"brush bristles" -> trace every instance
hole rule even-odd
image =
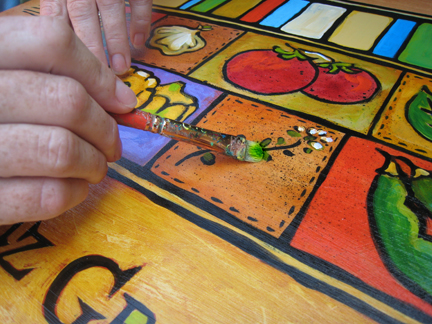
[[[244,161],[251,162],[259,162],[263,160],[264,158],[264,152],[261,146],[258,142],[250,141],[246,140],[247,147]]]

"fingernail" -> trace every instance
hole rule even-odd
[[[137,33],[136,35],[135,33],[133,45],[136,49],[140,49],[144,47],[145,39],[145,37],[143,33]]]
[[[122,74],[126,73],[128,69],[125,58],[122,54],[114,54],[111,59],[111,66],[113,70],[116,74]]]
[[[122,81],[118,78],[116,80],[116,84],[115,95],[118,100],[127,107],[130,108],[134,108],[137,104],[137,99],[135,93]]]

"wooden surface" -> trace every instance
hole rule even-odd
[[[244,135],[249,139],[261,141],[271,158],[259,163],[247,164],[185,144],[121,126],[124,153],[121,160],[111,164],[106,180],[92,187],[87,201],[57,218],[49,221],[0,227],[0,271],[1,283],[0,323],[269,323],[432,323],[432,278],[428,267],[432,253],[431,240],[432,145],[427,124],[432,103],[432,3],[427,1],[367,1],[326,1],[310,10],[308,3],[295,15],[268,18],[282,6],[282,1],[219,1],[204,1],[185,9],[183,0],[154,0],[153,38],[158,27],[182,27],[181,32],[205,26],[195,38],[202,46],[172,55],[173,50],[150,42],[145,53],[134,53],[134,70],[127,80],[140,99],[140,109],[219,131]],[[267,75],[265,69],[245,80],[234,79],[231,74],[237,67],[257,70],[275,58],[253,65],[255,57],[275,47],[307,53],[303,73],[285,65]],[[325,89],[335,81],[327,78],[319,84],[325,67],[316,65],[318,57],[345,64],[339,74],[345,80]],[[31,1],[4,14],[39,15],[38,1]],[[282,82],[292,82],[289,92],[270,93]],[[289,19],[275,28],[275,20]],[[307,81],[307,69],[315,74]],[[247,60],[241,53],[254,53]],[[264,81],[278,80],[270,87]],[[234,65],[235,56],[243,63]],[[381,8],[390,3],[393,9]]]
[[[415,0],[411,1],[397,0],[360,0],[351,2],[355,3],[366,4],[383,7],[383,8],[387,8],[391,10],[395,9],[413,13],[432,15],[432,3],[427,0]]]

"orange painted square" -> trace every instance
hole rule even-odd
[[[141,53],[134,53],[133,59],[151,65],[163,68],[168,70],[186,74],[192,69],[198,65],[204,60],[212,55],[243,33],[243,31],[227,27],[216,25],[201,21],[177,17],[172,16],[168,16],[156,22],[152,27],[152,29],[162,26],[178,26],[187,27],[193,29],[198,28],[198,26],[210,26],[212,29],[208,31],[201,31],[199,35],[205,40],[206,44],[203,48],[193,52],[189,52],[178,55],[164,55],[157,49],[147,48]]]
[[[268,147],[275,147],[269,151],[272,157],[271,161],[255,163],[240,162],[221,154],[217,154],[215,165],[205,165],[200,159],[200,149],[193,145],[178,143],[159,157],[150,170],[175,186],[200,197],[212,205],[222,209],[237,218],[275,237],[279,237],[297,214],[311,193],[321,172],[325,168],[334,149],[339,145],[343,134],[312,122],[263,105],[228,95],[220,104],[201,119],[197,126],[229,134],[244,134],[247,139],[260,141],[270,137],[272,141]],[[302,126],[306,128],[314,128],[328,131],[327,135],[332,137],[334,141],[325,145],[323,150],[308,154],[303,151],[309,147],[303,138],[289,136],[286,130],[291,130],[296,126]],[[278,137],[285,138],[286,144],[276,145]],[[282,148],[297,143],[293,148]],[[193,153],[197,155],[185,159]]]

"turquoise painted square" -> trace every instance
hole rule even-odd
[[[420,25],[399,57],[400,61],[420,67],[430,69],[432,69],[432,24],[426,23]]]

